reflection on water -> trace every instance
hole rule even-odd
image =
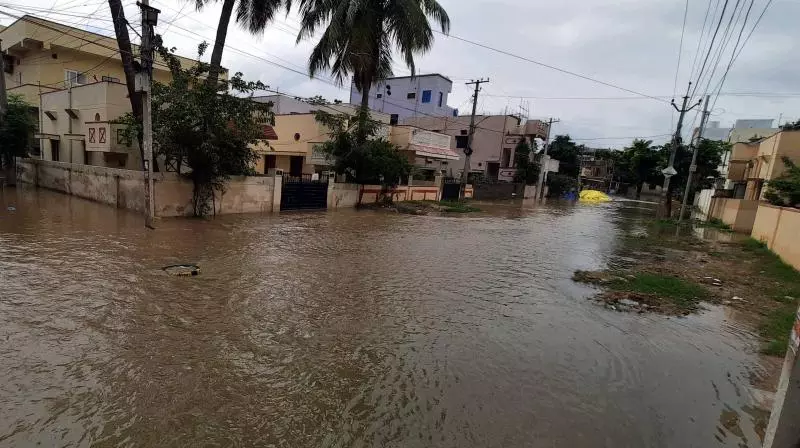
[[[6,190],[0,202],[0,446],[88,446],[345,446],[440,447],[587,446],[758,446],[748,406],[747,376],[757,367],[750,336],[717,308],[690,318],[631,315],[601,309],[585,298],[593,291],[570,280],[573,270],[601,268],[610,258],[619,229],[636,221],[616,203],[599,206],[489,207],[488,214],[450,218],[349,211],[221,217],[211,221],[164,220],[154,232],[145,231],[137,215],[47,191],[18,191]],[[199,263],[203,275],[189,278],[166,275],[160,267],[181,262]],[[733,431],[720,422],[732,421],[726,411],[738,415]]]

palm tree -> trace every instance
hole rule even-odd
[[[287,11],[291,5],[291,0],[238,0],[238,7],[237,0],[224,0],[212,52],[208,77],[209,84],[215,84],[221,70],[221,61],[229,25],[234,8],[236,6],[236,21],[253,35],[263,33],[266,27],[273,19],[276,13],[286,4]],[[196,0],[196,10],[200,10],[214,0]]]
[[[362,96],[362,120],[369,105],[369,90],[372,84],[392,75],[393,50],[397,50],[413,76],[415,72],[414,55],[431,49],[434,38],[429,19],[437,21],[444,33],[449,33],[450,20],[444,8],[435,0],[300,0],[301,28],[297,41],[313,36],[318,29],[324,26],[325,31],[309,57],[309,73],[312,77],[322,71],[330,71],[340,86],[352,75],[354,84]]]

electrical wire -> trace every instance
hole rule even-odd
[[[493,47],[452,34],[446,34],[436,30],[433,31],[446,37],[467,43],[514,58],[528,62],[566,74],[603,85],[610,87],[640,96],[653,99],[660,102],[669,102],[662,99],[604,81],[561,68],[504,50]]]
[[[681,62],[684,38],[688,13],[689,4],[689,0],[685,0],[685,6],[681,34],[678,53],[675,73],[673,91],[673,96],[675,96],[677,89],[677,85],[679,74]]]
[[[715,40],[722,23],[729,0],[724,0],[722,12],[718,21],[710,43],[701,67],[698,73],[698,79],[702,79],[702,76],[709,58],[712,51]],[[694,85],[694,88],[691,95],[692,97],[695,95],[699,82]]]

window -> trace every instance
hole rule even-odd
[[[390,117],[390,125],[397,125],[399,121],[399,115],[397,114],[391,114]]]
[[[421,103],[429,103],[431,102],[432,92],[431,90],[424,90],[422,93]]]
[[[107,76],[102,76],[102,81],[107,82],[120,82],[120,79],[115,77]]]
[[[462,135],[466,135],[468,134],[468,130],[461,130],[460,133]]]
[[[468,136],[455,136],[456,146],[456,148],[460,149],[464,149],[467,148],[468,140]]]
[[[13,74],[14,70],[14,57],[11,56],[6,54],[7,55],[2,55],[3,61],[3,66],[4,72],[9,74]]]
[[[85,74],[76,71],[70,70],[65,70],[65,82],[66,86],[82,85],[87,83]]]
[[[443,103],[443,92],[439,92],[438,101],[438,107],[442,107]]]
[[[407,99],[415,99],[416,97],[416,92],[409,92],[407,95]]]
[[[379,92],[376,96],[376,98],[381,99],[383,95],[380,93]]]

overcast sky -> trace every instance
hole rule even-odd
[[[566,133],[591,147],[622,147],[634,137],[650,137],[658,143],[667,140],[675,119],[668,102],[673,90],[685,3],[678,0],[566,0],[561,2],[496,0],[439,0],[451,16],[451,34],[648,95],[668,97],[662,101],[645,98],[437,34],[433,50],[417,58],[418,73],[441,73],[455,82],[449,104],[465,113],[469,110],[470,89],[464,83],[472,78],[490,77],[479,98],[479,111],[490,113],[519,112],[521,103],[530,118],[559,118],[554,133]],[[766,96],[720,95],[710,118],[729,126],[736,118],[779,118],[796,120],[800,115],[800,62],[791,49],[800,39],[800,28],[794,23],[800,15],[800,1],[774,0],[728,75],[722,92],[770,94]],[[313,42],[294,43],[299,22],[294,14],[280,18],[261,36],[251,36],[234,24],[229,32],[222,65],[292,95],[349,100],[349,86],[337,87],[327,81],[310,79],[304,73]],[[194,56],[197,45],[203,38],[213,43],[220,6],[214,5],[199,13],[190,2],[152,0],[152,5],[162,10],[157,31],[184,56]],[[106,0],[28,0],[23,4],[0,0],[0,10],[18,15],[23,11],[112,36],[113,32]],[[709,4],[708,0],[690,0],[678,81],[679,96],[685,89],[695,57],[703,21]],[[737,27],[711,84],[715,86],[726,65],[738,31]],[[755,0],[743,39],[768,0]],[[140,16],[133,0],[126,1],[126,13],[131,23],[138,23]],[[395,75],[407,75],[409,70],[397,62]],[[9,24],[13,19],[0,15],[0,24]],[[687,115],[687,131],[696,114]],[[711,0],[711,10],[725,1]],[[718,39],[722,38],[727,19],[723,21]]]

